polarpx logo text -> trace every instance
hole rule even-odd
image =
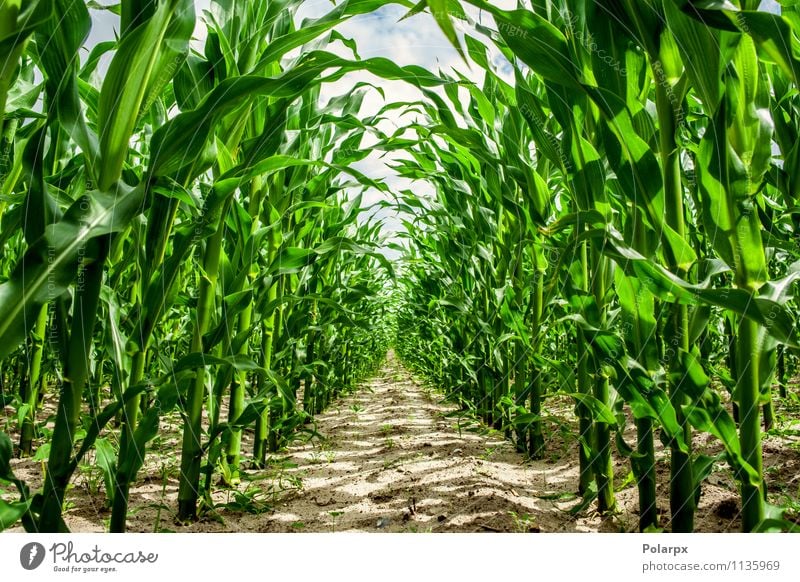
[[[23,568],[27,570],[34,570],[40,566],[44,560],[46,553],[44,546],[37,542],[30,542],[23,546],[20,552],[20,562]]]

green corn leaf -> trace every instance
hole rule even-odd
[[[22,518],[29,510],[31,504],[31,500],[10,503],[0,499],[0,532],[12,526]]]
[[[767,271],[760,231],[761,227],[752,198],[752,179],[746,167],[731,146],[726,129],[728,121],[726,100],[722,100],[713,122],[704,135],[698,155],[699,181],[703,204],[703,220],[710,240],[716,251],[725,262],[734,269],[737,284],[744,289],[756,290],[766,281]]]
[[[0,358],[13,351],[26,335],[28,325],[35,321],[35,315],[44,304],[62,295],[76,279],[82,261],[91,260],[92,252],[91,246],[98,238],[123,229],[140,211],[145,192],[142,185],[135,188],[119,185],[117,194],[95,191],[81,197],[71,206],[60,221],[49,227],[44,235],[32,245],[21,260],[9,280],[0,285],[0,333],[5,339],[0,350]]]
[[[98,123],[100,134],[100,151],[102,159],[98,185],[101,189],[109,189],[120,177],[124,162],[128,154],[129,141],[148,94],[157,93],[179,68],[178,56],[188,49],[188,42],[194,27],[193,3],[187,0],[169,0],[160,3],[148,18],[140,23],[133,21],[121,38],[119,47],[106,74],[99,100]]]
[[[616,426],[617,422],[616,418],[608,405],[591,395],[573,392],[566,395],[575,399],[585,406],[591,411],[593,419],[597,422],[601,422],[610,426]]]
[[[585,235],[603,243],[602,252],[617,262],[621,268],[634,274],[655,296],[664,301],[691,304],[706,304],[725,308],[750,319],[763,326],[779,341],[792,346],[800,346],[793,316],[785,306],[769,298],[756,295],[743,289],[733,288],[717,289],[695,284],[690,284],[644,257],[624,243],[619,235],[605,230],[601,232],[592,230]]]
[[[116,454],[112,445],[107,439],[103,438],[95,440],[96,456],[96,464],[102,471],[106,492],[107,504],[111,504],[114,494],[116,463]]]
[[[40,52],[42,66],[46,73],[45,82],[46,89],[51,105],[48,109],[49,115],[55,115],[66,132],[72,136],[81,148],[86,156],[89,174],[93,179],[97,179],[96,169],[98,154],[98,138],[87,125],[83,115],[77,80],[77,70],[79,62],[79,50],[87,37],[91,26],[89,13],[84,3],[68,0],[54,0],[53,4],[58,17],[52,18],[43,26],[39,27],[36,36],[37,44],[43,48]]]

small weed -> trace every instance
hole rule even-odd
[[[162,486],[161,490],[160,501],[158,505],[157,510],[154,527],[154,534],[162,531],[160,526],[161,522],[161,516],[162,510],[165,506],[166,490],[170,474],[170,466],[166,464],[162,464],[160,468]]]
[[[83,478],[90,496],[95,497],[100,494],[103,483],[103,474],[99,467],[86,463],[79,464],[79,473]]]
[[[621,491],[629,487],[636,485],[636,479],[632,471],[629,471],[619,484],[617,485],[616,490]]]
[[[400,458],[397,458],[392,460],[388,459],[384,460],[383,465],[383,469],[386,470],[398,465],[402,462]]]
[[[344,514],[344,512],[342,511],[332,511],[328,512],[331,517],[333,522],[332,525],[332,531],[336,532],[336,524],[337,518]]]
[[[527,533],[537,531],[539,528],[534,525],[533,518],[530,514],[519,514],[513,511],[508,512],[514,523],[514,530],[518,533]]]
[[[233,499],[223,504],[220,504],[215,507],[223,507],[230,510],[246,513],[255,514],[260,514],[270,510],[272,507],[265,499],[270,496],[271,492],[265,491],[260,487],[250,486],[243,492],[236,490],[229,491],[229,499],[232,494]]]
[[[320,442],[319,446],[319,450],[311,452],[311,464],[320,464],[324,462],[333,463],[336,458],[336,451],[332,450],[332,445],[329,441],[325,440]]]
[[[500,447],[491,447],[487,446],[484,453],[480,456],[484,460],[490,460],[492,456],[496,453],[499,448]]]

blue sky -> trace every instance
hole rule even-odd
[[[456,69],[479,81],[481,74],[477,68],[471,70],[461,59],[446,39],[431,16],[422,14],[400,21],[407,10],[399,6],[388,4],[377,12],[352,18],[337,29],[344,35],[356,40],[361,58],[386,57],[400,65],[419,65],[435,71]],[[413,188],[417,193],[426,194],[429,186],[417,182],[413,184],[394,175],[385,165],[385,161],[377,151],[358,164],[358,168],[375,179],[383,179],[395,189]],[[99,41],[113,39],[119,18],[108,12],[92,11],[93,26],[88,45],[92,46]],[[389,101],[414,101],[420,98],[418,91],[406,83],[380,81]],[[343,93],[355,82],[362,80],[377,81],[367,73],[352,73],[339,82],[324,86],[323,99]],[[306,0],[297,18],[316,18],[328,12],[334,5],[328,0]],[[362,113],[367,116],[376,113],[385,103],[377,92],[372,92],[365,98]],[[779,6],[775,0],[762,0],[761,9],[779,12]],[[400,221],[386,215],[386,230],[393,231],[400,229]],[[380,128],[389,132],[402,121],[396,116]],[[201,0],[195,3],[198,16],[209,7],[210,0]],[[506,8],[514,8],[517,0],[495,0],[496,5]],[[383,195],[377,192],[371,192],[364,198],[367,203],[377,202]],[[199,22],[195,33],[202,36],[202,26]],[[503,59],[495,52],[495,61],[500,65]],[[469,14],[477,19],[480,15],[473,9]],[[108,5],[117,0],[100,0]],[[338,47],[342,54],[347,54],[343,47]]]
[[[420,65],[432,70],[440,69],[447,71],[454,68],[477,80],[481,75],[478,69],[470,70],[446,39],[431,16],[422,14],[400,21],[406,10],[398,5],[387,5],[376,13],[355,17],[337,29],[343,34],[356,40],[362,58],[375,57],[386,57],[401,65]],[[358,164],[358,168],[373,177],[383,179],[395,189],[411,188],[419,194],[429,193],[428,184],[418,182],[411,183],[394,175],[377,152]],[[381,81],[388,99],[392,101],[414,101],[420,97],[417,90],[405,83]],[[305,3],[300,16],[317,17],[331,8],[332,4],[327,0],[312,0]],[[325,88],[324,96],[342,93],[354,80],[375,80],[365,73],[350,75],[338,83]],[[363,112],[367,115],[377,112],[384,102],[376,92],[365,99]],[[763,0],[760,9],[779,12],[779,6],[775,0]],[[390,231],[402,229],[399,221],[390,217],[385,217],[386,229]],[[507,9],[516,8],[516,0],[495,0],[495,4]],[[367,203],[378,201],[382,195],[376,191],[364,196]],[[479,18],[477,11],[470,10],[470,17]],[[501,57],[495,52],[495,62],[500,63]]]

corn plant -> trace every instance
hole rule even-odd
[[[780,15],[759,11],[755,0],[712,3],[689,0],[536,0],[506,11],[487,1],[397,3],[415,14],[428,10],[475,75],[434,72],[380,58],[363,59],[336,26],[384,6],[377,0],[346,0],[313,19],[297,22],[300,0],[273,2],[216,0],[200,15],[187,0],[122,0],[116,39],[87,47],[94,2],[7,0],[0,4],[0,336],[0,398],[15,409],[19,456],[36,454],[44,404],[57,410],[40,492],[13,475],[11,439],[0,432],[0,479],[15,484],[19,501],[0,501],[0,527],[21,521],[27,531],[65,531],[64,509],[70,482],[89,450],[97,449],[114,531],[126,530],[130,493],[168,414],[182,422],[177,518],[188,523],[214,507],[214,487],[237,487],[248,470],[262,468],[300,432],[314,435],[313,417],[376,370],[392,343],[403,361],[533,459],[547,459],[552,403],[568,397],[575,405],[574,440],[579,471],[575,489],[605,515],[616,511],[612,453],[627,459],[638,486],[640,530],[691,531],[704,480],[718,460],[726,459],[740,487],[744,531],[792,529],[770,504],[761,451],[762,433],[775,425],[773,384],[782,398],[800,343],[793,313],[798,269],[797,7],[784,6]],[[388,103],[374,116],[361,115],[362,98],[380,84],[354,83],[324,104],[321,90],[352,72],[408,83],[420,91],[414,103]],[[399,176],[429,184],[435,193],[397,192],[355,168],[372,150],[392,154],[388,166]],[[362,197],[368,189],[386,196],[377,208],[398,210],[405,217],[399,243],[390,241]],[[660,523],[656,492],[657,435],[669,457],[669,522]],[[698,432],[716,437],[724,452],[714,457],[694,449]],[[380,122],[399,113],[403,127],[386,135]],[[389,246],[402,255],[394,266],[381,251]],[[253,431],[253,450],[243,450],[243,434]],[[635,443],[624,438],[627,423],[636,425]],[[495,52],[509,65],[502,73],[490,57]],[[487,18],[470,21],[472,8]],[[199,24],[204,40],[191,38]]]
[[[777,269],[779,281],[771,284],[764,243],[766,191],[779,182],[767,176],[781,169],[769,165],[774,113],[780,113],[781,140],[786,146],[788,110],[770,112],[770,75],[786,75],[794,83],[793,17],[756,12],[756,2],[719,10],[702,9],[691,2],[536,2],[532,9],[502,10],[485,1],[467,2],[493,15],[496,27],[476,26],[514,65],[517,101],[510,104],[526,117],[533,142],[528,163],[554,172],[568,192],[569,206],[546,228],[552,237],[572,231],[571,256],[580,258],[564,272],[562,292],[578,325],[576,371],[564,370],[561,379],[577,385],[581,426],[581,475],[592,466],[600,511],[612,510],[609,429],[618,430],[623,402],[634,416],[638,434],[635,449],[617,439],[621,452],[630,457],[639,486],[641,529],[658,527],[655,500],[653,424],[664,430],[671,450],[670,502],[672,531],[691,531],[701,484],[710,467],[710,458],[692,453],[692,427],[719,437],[742,488],[744,530],[765,527],[764,491],[760,444],[760,408],[770,415],[770,386],[777,342],[797,345],[793,319],[786,307],[797,269]],[[714,307],[727,309],[734,339],[730,342],[732,389],[739,424],[726,412],[701,360],[700,340]],[[465,42],[470,57],[487,69],[480,41],[467,35]],[[471,169],[489,185],[491,175],[473,163]],[[419,314],[399,319],[401,324],[419,326]],[[411,287],[430,288],[417,274],[408,282]],[[608,316],[616,302],[623,318],[613,322]],[[451,153],[438,155],[444,169]],[[497,333],[492,342],[497,347],[504,337]],[[430,263],[414,256],[413,265]],[[711,55],[698,63],[695,54]],[[589,485],[582,477],[579,490]]]
[[[9,49],[2,68],[3,137],[3,282],[0,287],[4,371],[14,370],[25,386],[18,395],[22,453],[30,453],[35,440],[36,412],[42,398],[58,397],[58,410],[42,492],[33,493],[10,472],[8,442],[2,441],[3,478],[16,482],[21,496],[3,527],[20,518],[30,531],[64,531],[63,509],[67,487],[81,459],[109,430],[119,438],[119,449],[104,457],[111,482],[111,531],[125,531],[130,487],[144,463],[148,443],[159,434],[160,418],[177,408],[184,420],[178,515],[183,521],[196,518],[201,493],[207,501],[213,471],[235,486],[242,466],[241,434],[255,425],[254,465],[262,465],[269,448],[275,451],[335,396],[373,370],[387,347],[386,329],[374,324],[384,313],[388,264],[378,251],[378,226],[361,220],[360,196],[348,202],[352,189],[387,188],[347,166],[360,157],[359,143],[370,122],[355,129],[348,119],[358,114],[361,90],[357,87],[325,108],[318,106],[319,85],[361,68],[392,78],[411,77],[413,72],[382,60],[345,59],[318,49],[330,42],[352,43],[331,29],[350,17],[374,10],[381,2],[346,2],[298,27],[293,17],[299,3],[216,2],[202,17],[208,34],[202,52],[189,47],[197,19],[191,1],[121,2],[118,40],[93,46],[85,60],[78,58],[90,29],[89,9],[83,3],[3,3],[0,39]],[[417,82],[440,85],[440,79],[426,72]],[[311,42],[317,43],[290,60],[283,57]],[[307,397],[301,411],[296,398],[302,385]],[[34,110],[40,90],[44,101],[43,114]],[[41,88],[32,84],[36,70],[45,79]],[[56,392],[43,392],[50,382],[59,384]],[[228,418],[219,414],[227,398]]]

